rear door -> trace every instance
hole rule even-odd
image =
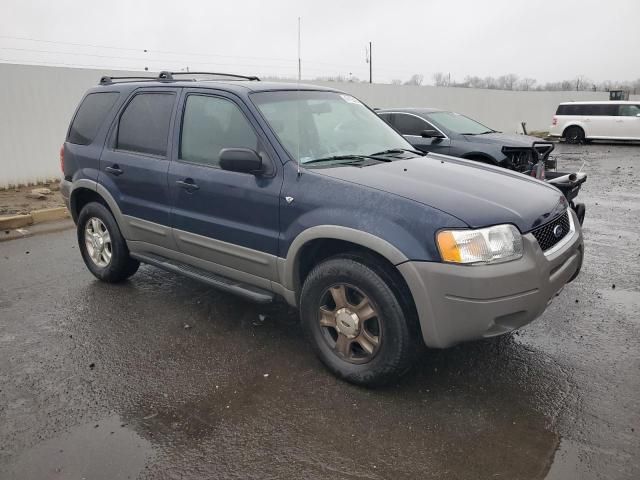
[[[620,124],[620,136],[623,138],[640,140],[640,104],[622,104],[617,106],[619,107],[617,120],[619,120]]]
[[[176,131],[174,140],[176,147],[169,172],[169,184],[173,206],[171,217],[174,237],[181,252],[189,256],[191,263],[235,279],[270,288],[270,280],[277,278],[276,270],[279,230],[279,199],[282,182],[282,167],[257,123],[244,103],[231,94],[206,90],[186,90],[181,103],[180,124]],[[222,148],[249,148],[259,152],[267,171],[258,175],[222,170],[219,165],[219,154]]]
[[[580,106],[583,110],[585,126],[585,133],[588,138],[616,138],[621,136],[621,126],[617,115],[618,105],[614,104],[589,104]]]
[[[124,229],[127,240],[138,241],[175,249],[170,230],[169,215],[171,207],[167,176],[172,145],[169,136],[177,102],[178,88],[147,88],[136,91],[125,103],[112,127],[108,145],[103,151],[100,163],[100,183],[106,188],[116,201],[123,215]]]
[[[426,152],[436,152],[444,154],[449,153],[450,147],[450,142],[449,138],[428,138],[422,137],[421,133],[426,130],[434,130],[445,135],[433,125],[424,119],[416,115],[407,113],[397,112],[393,114],[393,125],[416,149]]]

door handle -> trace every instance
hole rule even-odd
[[[121,169],[119,167],[116,163],[115,165],[106,167],[105,170],[110,173],[116,176],[118,176],[124,173],[125,172]]]
[[[194,183],[192,179],[188,178],[184,180],[179,180],[175,182],[182,188],[188,191],[188,192],[192,192],[197,190],[201,187]]]

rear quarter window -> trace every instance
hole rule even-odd
[[[81,145],[88,145],[92,143],[98,131],[104,122],[109,112],[118,98],[119,92],[99,92],[87,95],[82,102],[71,124],[67,138],[68,142]]]

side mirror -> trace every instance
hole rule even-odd
[[[424,138],[443,138],[443,135],[439,132],[435,130],[431,129],[426,129],[428,130],[423,130],[420,135]]]
[[[219,161],[220,167],[224,170],[234,171],[236,172],[256,174],[262,172],[262,159],[256,151],[246,148],[225,148],[220,151]]]

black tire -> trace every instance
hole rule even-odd
[[[566,143],[573,144],[580,144],[585,143],[585,134],[584,130],[580,127],[576,126],[570,126],[565,130],[563,135]]]
[[[329,370],[339,377],[351,383],[366,386],[376,386],[385,384],[397,379],[409,370],[413,359],[418,350],[417,345],[419,337],[413,316],[401,295],[394,293],[391,282],[391,276],[387,275],[381,265],[375,264],[376,260],[355,257],[351,255],[341,255],[324,260],[312,270],[304,281],[300,297],[300,311],[303,328],[317,355]],[[354,363],[345,359],[337,351],[337,339],[333,347],[328,331],[335,330],[336,337],[340,335],[336,326],[327,328],[320,325],[321,314],[320,309],[329,289],[338,285],[346,285],[365,295],[378,315],[372,317],[377,325],[379,343],[375,354],[363,363]]]
[[[575,211],[579,221],[580,225],[583,225],[585,216],[586,214],[586,206],[582,203],[578,203],[573,206],[574,211]]]
[[[104,282],[115,283],[123,281],[136,273],[141,263],[130,257],[128,248],[115,219],[110,211],[102,204],[93,201],[83,207],[78,217],[77,228],[77,237],[80,250],[86,266],[95,277]],[[107,230],[110,240],[110,259],[106,265],[101,266],[92,259],[85,237],[87,225],[93,219],[98,219]]]

